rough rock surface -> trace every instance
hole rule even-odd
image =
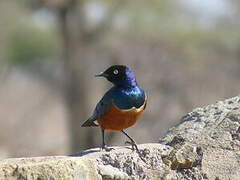
[[[168,156],[173,148],[156,143],[139,145],[139,148],[142,149],[142,159],[140,158],[138,153],[134,152],[127,147],[113,147],[114,150],[107,152],[100,152],[98,148],[88,150],[72,156],[41,157],[12,159],[8,159],[0,161],[0,180],[5,179],[28,180],[47,180],[45,179],[54,180],[79,180],[83,179],[90,180],[115,180],[138,179],[158,179],[165,176],[168,167],[162,162],[162,157]]]
[[[161,179],[166,180],[191,179],[230,180],[240,180],[240,97],[236,97],[202,108],[197,108],[183,118],[179,124],[169,130],[164,137],[160,139],[160,143],[145,144],[139,145],[141,153],[141,159],[138,153],[132,151],[127,147],[115,147],[111,152],[100,152],[99,149],[89,149],[73,156],[43,157],[8,159],[0,160],[0,180],[8,179],[13,180],[83,180],[115,180],[138,179]]]
[[[198,108],[186,115],[178,125],[170,129],[163,138],[160,139],[160,143],[173,147],[174,149],[166,159],[169,163],[172,169],[178,169],[177,176],[187,178],[184,174],[187,169],[189,174],[196,179],[202,178],[214,180],[240,180],[240,96],[223,101],[220,101],[213,105],[210,105],[204,108]],[[191,179],[190,175],[189,179]]]

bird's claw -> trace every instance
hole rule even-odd
[[[133,141],[126,141],[125,144],[127,145],[131,145],[132,147],[132,151],[136,151],[135,150],[139,153],[140,152],[137,146],[137,144]]]
[[[104,151],[109,152],[115,148],[111,148],[105,145],[101,147],[101,150]]]
[[[141,150],[141,151],[138,149],[137,144],[133,141],[126,141],[125,144],[127,145],[131,145],[132,147],[132,151],[135,151],[136,149],[136,153],[137,152],[139,156],[142,160],[143,161],[146,163],[146,160],[144,159],[145,155],[144,156],[144,151]]]

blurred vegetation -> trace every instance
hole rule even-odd
[[[8,60],[12,61],[14,63],[20,63],[22,64],[27,63],[31,61],[38,60],[51,60],[56,51],[55,40],[53,35],[51,32],[37,28],[32,27],[28,27],[24,26],[26,27],[22,27],[18,28],[15,32],[13,32],[10,38],[9,43],[7,47]]]
[[[48,119],[50,125],[44,130],[51,129],[47,137],[59,136],[63,131],[68,133],[69,139],[59,147],[68,147],[64,151],[73,152],[99,145],[98,130],[80,128],[81,122],[88,118],[94,106],[106,89],[103,84],[108,83],[96,81],[92,77],[95,72],[103,70],[111,64],[126,64],[132,67],[138,76],[141,85],[147,90],[149,99],[148,111],[144,115],[144,121],[135,129],[129,131],[143,142],[156,140],[170,126],[176,122],[179,117],[194,107],[210,103],[218,99],[229,97],[239,93],[240,45],[239,24],[240,6],[237,0],[221,0],[224,4],[224,9],[219,9],[212,14],[206,13],[213,9],[219,8],[204,2],[193,5],[194,1],[144,0],[119,1],[91,0],[26,0],[22,1],[14,0],[1,0],[0,5],[0,76],[6,79],[1,82],[10,82],[9,77],[16,73],[20,78],[14,81],[15,86],[9,90],[21,89],[21,76],[30,78],[35,77],[32,81],[37,82],[36,86],[40,89],[45,86],[50,89],[49,96],[41,101],[34,112],[30,107],[24,114],[33,114],[31,120],[19,127],[19,135],[26,131],[26,124],[29,124],[29,128],[40,126],[38,123],[43,121],[44,115],[48,117],[52,113],[41,110],[49,103],[55,104],[45,109],[52,109],[59,104],[63,105],[65,122],[58,125],[58,119]],[[36,91],[23,96],[19,103],[11,103],[9,111],[29,100],[38,101],[34,99],[41,93]],[[111,134],[107,140],[111,143],[123,141],[115,134]],[[0,139],[10,142],[6,137],[8,133],[0,130]],[[4,145],[0,145],[12,149],[19,149],[12,145]],[[12,121],[16,123],[22,121],[15,116]],[[64,126],[65,130],[57,131],[59,126]],[[9,155],[20,155],[17,151]],[[6,72],[9,67],[15,70]],[[150,127],[154,134],[149,135]],[[59,152],[57,148],[50,153]],[[205,3],[207,8],[200,8]],[[32,135],[26,134],[27,139]],[[33,113],[37,111],[38,117]],[[37,140],[30,139],[32,143]],[[56,95],[56,99],[50,100]],[[39,121],[33,120],[39,117]],[[5,97],[4,91],[1,96]],[[9,125],[9,130],[13,127]],[[12,113],[6,117],[10,117]]]

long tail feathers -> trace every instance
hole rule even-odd
[[[88,119],[88,120],[84,122],[81,126],[82,127],[95,127],[99,125],[97,123],[96,120],[95,121],[91,119]]]

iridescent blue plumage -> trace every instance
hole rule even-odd
[[[143,90],[137,86],[133,87],[125,88],[116,86],[116,87],[111,88],[107,93],[106,96],[109,96],[105,99],[112,99],[113,102],[111,102],[119,108],[120,109],[122,109],[127,110],[125,109],[130,109],[133,107],[134,107],[138,108],[142,106],[145,100],[145,94]],[[104,102],[104,97],[103,100]]]
[[[134,107],[138,108],[142,106],[144,103],[146,99],[144,90],[139,87],[138,86],[135,76],[131,69],[127,67],[125,71],[125,78],[115,80],[114,77],[107,76],[106,78],[111,81],[114,85],[110,90],[106,92],[102,99],[100,100],[95,109],[93,114],[89,119],[89,120],[94,121],[96,120],[103,115],[110,109],[111,105],[115,105],[120,109],[126,110],[131,108]],[[107,72],[111,70],[106,70],[108,71],[104,73],[109,73]]]

